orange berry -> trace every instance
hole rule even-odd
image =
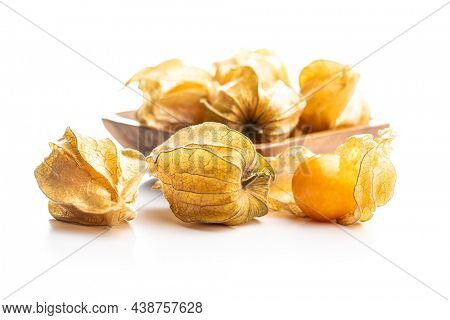
[[[324,221],[333,220],[342,216],[355,210],[356,204],[353,194],[357,178],[357,171],[348,164],[343,161],[339,155],[331,154],[322,154],[305,160],[304,164],[298,167],[293,177],[292,184],[293,194],[296,202],[303,212],[315,220]]]

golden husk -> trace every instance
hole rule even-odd
[[[377,207],[385,205],[393,196],[396,179],[396,170],[389,158],[393,137],[391,129],[384,129],[379,132],[379,138],[374,139],[373,136],[368,134],[351,137],[344,144],[337,148],[336,153],[340,155],[342,159],[357,166],[358,170],[357,180],[354,191],[354,198],[357,205],[356,210],[338,219],[337,222],[345,225],[352,224],[358,221],[367,221],[371,219]]]
[[[133,82],[138,82],[140,91],[142,90],[144,100],[142,105],[136,113],[137,118],[142,124],[155,129],[173,132],[183,127],[204,122],[211,119],[208,117],[209,113],[200,103],[202,99],[207,98],[213,85],[213,80],[211,76],[207,71],[197,68],[185,66],[179,59],[172,59],[164,62],[154,67],[149,67],[142,70],[135,74],[126,84]]]
[[[295,170],[300,167],[307,172],[308,168],[303,165],[304,160],[314,155],[314,153],[302,146],[297,146],[289,148],[277,156],[266,158],[274,170],[275,174],[275,180],[270,185],[268,200],[269,207],[271,210],[278,211],[285,210],[297,216],[305,217],[305,215],[298,206],[295,201],[292,192],[292,180]]]
[[[301,89],[301,93],[305,96],[307,103],[299,122],[299,126],[304,131],[309,132],[313,132],[331,129],[344,126],[352,126],[360,124],[367,124],[370,119],[370,112],[367,103],[358,95],[352,100],[359,77],[359,75],[348,66],[345,66],[333,61],[325,60],[316,60],[311,63],[302,70],[299,77],[299,84]]]
[[[305,105],[305,101],[291,88],[281,81],[277,81],[270,89],[263,89],[259,83],[258,75],[253,68],[245,66],[232,69],[222,77],[227,81],[212,93],[208,101],[203,100],[204,106],[217,116],[217,121],[223,123],[236,130],[241,132],[256,143],[281,141],[289,136],[298,123],[300,115]]]
[[[222,85],[228,82],[227,75],[233,69],[246,66],[252,68],[256,73],[261,82],[261,84],[264,89],[268,89],[274,85],[279,81],[281,81],[288,86],[290,85],[287,71],[285,66],[278,56],[275,55],[272,51],[265,49],[257,49],[259,50],[249,51],[243,50],[241,51],[231,58],[226,60],[215,63],[215,79]]]
[[[51,153],[36,169],[34,173],[38,184],[43,193],[49,198],[49,211],[55,219],[68,222],[89,225],[106,225],[111,226],[125,220],[132,220],[135,216],[135,211],[132,206],[135,200],[139,183],[147,168],[144,156],[137,151],[128,149],[118,150],[113,142],[108,139],[96,140],[82,135],[68,128],[61,139],[56,143],[50,143]]]
[[[270,182],[274,177],[273,169],[263,157],[257,153],[251,141],[240,133],[222,124],[209,122],[202,124],[181,129],[164,143],[153,150],[147,159],[150,169],[150,173],[155,176],[161,181],[159,186],[168,201],[173,212],[180,220],[187,222],[214,223],[233,225],[241,224],[266,214],[268,210],[266,202]]]

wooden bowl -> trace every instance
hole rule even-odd
[[[302,145],[316,153],[333,152],[338,145],[342,143],[349,137],[356,134],[369,133],[377,136],[378,130],[389,127],[389,123],[381,123],[373,122],[368,125],[364,125],[325,131],[291,137],[280,142],[256,144],[256,149],[264,156],[276,156],[288,147]],[[117,141],[124,147],[138,150],[147,156],[154,148],[162,143],[170,137],[171,133],[154,129],[141,125],[137,120],[135,116],[135,110],[118,113],[104,118],[102,120],[106,128]]]

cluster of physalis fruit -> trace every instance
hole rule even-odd
[[[35,171],[35,176],[40,188],[49,199],[49,211],[57,220],[88,225],[114,225],[137,216],[133,206],[140,181],[146,172],[159,179],[155,186],[162,191],[176,217],[186,222],[213,223],[237,225],[265,215],[270,211],[288,211],[297,216],[347,225],[370,219],[377,207],[385,204],[392,198],[396,177],[395,169],[389,158],[393,136],[389,128],[379,132],[378,138],[365,134],[350,137],[332,153],[315,154],[304,147],[292,147],[275,157],[264,157],[256,151],[254,143],[279,141],[293,135],[367,123],[370,119],[368,105],[354,92],[359,76],[350,68],[331,61],[317,60],[305,67],[299,75],[300,92],[296,92],[290,85],[284,64],[271,52],[264,50],[242,52],[231,59],[215,63],[213,72],[185,66],[178,60],[170,60],[138,72],[128,82],[137,81],[144,97],[144,102],[137,112],[137,117],[142,124],[158,130],[173,132],[170,138],[152,151],[147,159],[137,150],[120,149],[109,139],[98,140],[84,136],[68,128],[58,143],[51,143],[51,153]]]

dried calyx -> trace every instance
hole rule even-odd
[[[367,103],[357,94],[354,98],[355,89],[360,76],[348,66],[345,66],[333,61],[325,60],[316,60],[311,63],[302,70],[299,76],[299,84],[301,89],[301,93],[305,96],[307,103],[299,122],[299,127],[305,131],[309,132],[313,132],[337,128],[343,126],[352,126],[360,124],[367,124],[370,119],[370,113]]]
[[[145,68],[134,75],[127,83],[138,82],[140,88],[143,94],[143,103],[136,114],[138,120],[147,126],[155,129],[173,132],[183,127],[211,120],[211,114],[200,104],[200,100],[208,97],[210,93],[213,82],[212,76],[208,72],[198,68],[185,66],[180,60],[175,59],[166,61],[154,67]]]
[[[243,66],[232,69],[222,77],[223,84],[213,91],[208,99],[201,100],[205,107],[217,116],[217,121],[223,123],[236,130],[241,132],[251,139],[254,143],[271,142],[279,141],[288,137],[296,126],[299,120],[300,115],[305,105],[304,100],[291,88],[281,81],[277,81],[273,86],[268,89],[264,89],[261,85],[258,76],[253,68],[247,66]]]
[[[246,66],[252,68],[256,73],[261,82],[261,86],[265,89],[268,89],[274,85],[279,81],[281,81],[288,86],[290,85],[287,71],[285,66],[279,57],[272,51],[265,49],[257,49],[259,50],[250,51],[242,50],[231,58],[215,63],[215,79],[222,85],[228,83],[228,73],[235,68]]]
[[[41,190],[49,199],[49,211],[55,219],[75,223],[87,225],[115,225],[122,221],[133,219],[136,214],[132,205],[135,200],[139,183],[147,168],[144,156],[137,151],[128,149],[118,150],[114,143],[108,139],[97,140],[82,135],[68,128],[61,139],[56,143],[50,143],[51,153],[35,170],[35,177]]]
[[[295,146],[289,148],[277,156],[267,158],[269,164],[273,167],[275,174],[275,179],[270,186],[268,198],[269,208],[275,211],[285,210],[297,216],[303,217],[306,216],[298,206],[295,201],[292,190],[292,179],[297,168],[300,168],[306,172],[309,170],[304,164],[304,161],[315,154],[305,147],[301,146]]]
[[[266,160],[256,152],[255,148],[251,141],[240,133],[222,124],[216,123],[206,123],[182,129],[176,133],[164,143],[153,150],[147,159],[151,174],[157,177],[161,181],[159,185],[172,210],[177,217],[186,222],[216,223],[230,225],[241,224],[262,216],[268,212],[267,199],[269,184],[274,178],[274,172]]]

